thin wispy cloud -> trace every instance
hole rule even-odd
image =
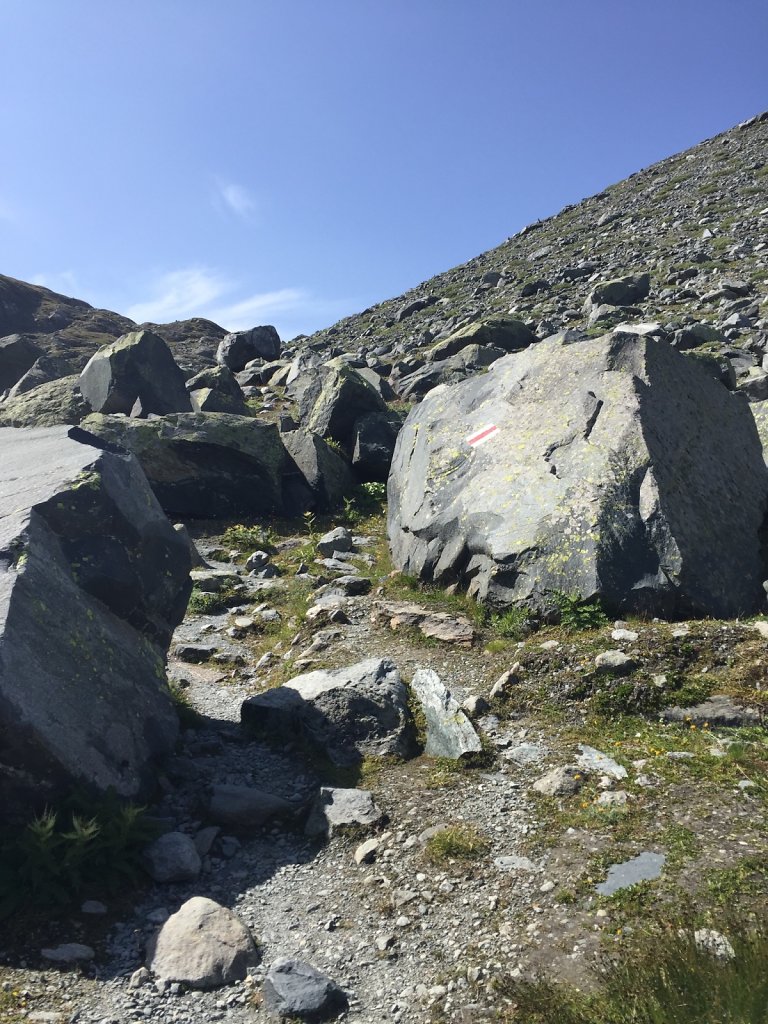
[[[163,323],[195,317],[208,319],[231,331],[247,329],[260,324],[273,323],[282,338],[286,339],[317,329],[334,321],[354,307],[354,302],[318,298],[302,287],[289,287],[268,291],[243,294],[242,283],[227,278],[224,274],[211,268],[191,267],[164,273],[150,286],[151,297],[128,308],[125,314],[138,323],[147,322]]]
[[[154,322],[166,322],[198,316],[206,316],[205,309],[228,292],[231,286],[221,275],[206,268],[186,268],[163,274],[152,287],[153,297],[132,306],[126,310],[126,315],[138,323],[149,321]]]
[[[31,283],[47,288],[57,293],[71,297],[75,297],[79,296],[81,291],[76,274],[71,270],[39,273],[31,277]]]
[[[216,190],[214,198],[215,205],[232,213],[244,220],[253,220],[258,212],[258,203],[252,193],[245,187],[232,181],[218,180],[216,184]]]

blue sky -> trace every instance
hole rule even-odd
[[[644,0],[316,0],[0,0],[0,273],[40,283],[143,321],[207,316],[232,329],[273,322],[284,337],[313,330],[405,290],[498,244],[521,227],[768,107],[768,4],[763,0]]]

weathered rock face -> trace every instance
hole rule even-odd
[[[244,331],[227,334],[221,341],[216,352],[216,361],[234,372],[242,371],[248,362],[255,359],[262,359],[268,361],[278,359],[280,354],[280,338],[275,328],[270,325],[263,325]]]
[[[98,448],[99,441],[74,426],[0,431],[0,806],[4,815],[17,816],[77,785],[103,791],[112,786],[122,796],[135,797],[148,791],[158,760],[172,749],[179,727],[164,675],[164,656],[173,630],[183,616],[190,590],[188,549],[160,509],[135,458]]]
[[[286,466],[286,454],[276,426],[249,418],[217,413],[189,413],[144,420],[92,415],[83,424],[99,436],[125,447],[136,455],[161,505],[168,515],[179,518],[218,518],[283,512],[282,479]]]
[[[295,677],[286,684],[249,698],[242,705],[241,718],[244,725],[272,737],[300,737],[322,752],[338,765],[356,765],[364,756],[406,755],[412,751],[412,730],[407,704],[407,692],[396,667],[390,660],[373,658],[349,667],[330,671],[318,670]]]
[[[755,425],[745,402],[732,395],[700,367],[665,344],[642,337],[616,334],[569,344],[559,336],[496,363],[487,375],[435,392],[412,411],[399,437],[389,481],[389,536],[395,563],[406,571],[440,583],[461,580],[481,599],[497,605],[524,604],[551,613],[557,592],[600,599],[612,610],[642,610],[667,615],[705,614],[731,616],[754,610],[761,598],[762,563],[759,536],[765,513],[768,482]]]
[[[191,409],[190,399],[185,387],[184,376],[163,339],[147,330],[129,333],[102,348],[89,360],[80,377],[80,390],[94,412],[131,414],[139,402],[141,415],[183,412]]]

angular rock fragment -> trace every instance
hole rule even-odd
[[[78,786],[103,791],[112,786],[119,795],[134,798],[150,792],[158,760],[171,752],[179,723],[165,682],[164,658],[174,627],[182,620],[190,590],[188,548],[164,515],[134,457],[99,447],[102,442],[76,427],[0,429],[0,737],[0,805],[5,815],[22,814]]]
[[[308,963],[293,959],[281,958],[271,965],[263,985],[263,991],[266,1008],[270,1013],[283,1018],[313,1021],[322,1021],[338,1015],[349,1006],[347,997],[341,988],[327,976]]]
[[[426,741],[424,751],[426,755],[457,760],[482,750],[481,741],[470,721],[434,671],[426,669],[418,669],[412,678],[411,687],[423,711],[426,722]]]
[[[273,738],[303,739],[339,765],[354,765],[367,756],[408,756],[413,750],[412,727],[407,705],[408,694],[396,666],[388,659],[372,658],[349,667],[330,671],[317,670],[298,676],[281,686],[246,699],[241,708],[241,720],[245,726]]]
[[[151,331],[144,330],[129,333],[100,349],[89,361],[81,373],[79,382],[82,395],[94,412],[108,414],[120,413],[130,415],[139,401],[143,416],[150,414],[163,415],[169,413],[190,411],[191,406],[183,375],[164,340]]]
[[[314,803],[305,827],[305,834],[309,836],[329,836],[349,826],[358,826],[371,827],[383,821],[385,816],[375,802],[371,793],[365,790],[322,787]]]

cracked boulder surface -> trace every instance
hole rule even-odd
[[[545,616],[554,610],[558,593],[599,600],[616,612],[638,612],[675,617],[687,615],[735,616],[757,610],[763,576],[759,536],[765,513],[768,482],[756,429],[746,403],[665,343],[616,331],[600,338],[572,342],[562,334],[497,362],[487,375],[431,392],[410,414],[399,437],[389,482],[389,538],[395,564],[408,573],[442,585],[458,581],[489,605],[526,604]]]

